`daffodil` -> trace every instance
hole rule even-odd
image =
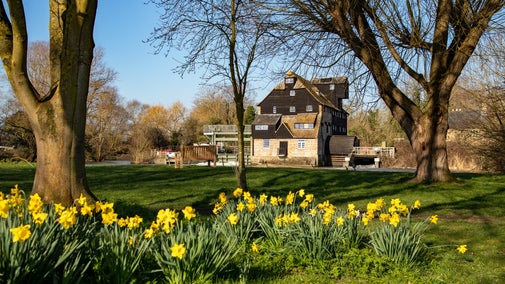
[[[117,221],[117,214],[113,211],[109,211],[106,213],[105,214],[102,210],[102,223],[105,225],[110,225]]]
[[[34,223],[38,225],[42,225],[47,217],[48,215],[48,213],[42,212],[34,212],[36,213],[32,213],[32,219]]]
[[[144,233],[144,238],[148,239],[153,237],[155,233],[155,231],[151,228],[149,228],[145,230]]]
[[[257,206],[255,203],[249,203],[246,205],[249,212],[252,213],[256,210]]]
[[[273,196],[271,196],[270,199],[270,204],[274,206],[277,206],[279,203],[278,198]]]
[[[81,193],[79,198],[77,199],[77,203],[81,206],[85,205],[86,203],[86,197]]]
[[[314,195],[312,194],[308,194],[305,196],[305,200],[310,203],[311,202],[313,201]]]
[[[253,242],[251,246],[251,250],[252,252],[257,253],[259,252],[259,248],[256,244],[256,243]]]
[[[340,216],[336,219],[337,225],[337,226],[341,226],[344,225],[345,221],[345,219],[341,216]]]
[[[228,217],[227,219],[230,223],[232,225],[236,225],[238,222],[238,217],[236,213],[231,213]]]
[[[73,225],[76,223],[76,217],[77,211],[75,207],[71,207],[69,208],[68,208],[62,212],[59,219],[59,223],[65,228],[63,229],[68,229]]]
[[[182,211],[184,215],[185,219],[190,220],[196,217],[196,211],[193,207],[189,206],[186,206]]]
[[[144,219],[137,215],[133,216],[135,217],[131,217],[127,218],[127,225],[130,230],[134,229],[139,227],[143,220]]]
[[[86,203],[82,204],[84,205],[81,205],[80,211],[83,216],[87,215],[91,217],[93,214],[94,208]]]
[[[293,204],[295,196],[295,194],[290,191],[286,197],[286,204],[289,205]]]
[[[30,213],[36,213],[42,211],[43,205],[43,203],[40,196],[36,193],[29,197],[28,209]]]
[[[54,212],[59,215],[63,214],[62,213],[65,209],[65,207],[59,203],[55,204],[54,205]]]
[[[304,209],[307,207],[308,207],[309,203],[305,200],[301,202],[300,205],[301,208]]]
[[[400,221],[400,217],[398,213],[393,213],[390,217],[389,219],[389,223],[395,227],[397,227],[397,225],[398,225]]]
[[[265,205],[267,198],[268,200],[268,195],[264,194],[261,194],[259,199],[260,205],[263,205],[261,206]]]
[[[9,200],[0,200],[0,217],[5,218],[9,217],[8,216],[9,210],[10,209]]]
[[[367,217],[363,217],[362,220],[363,225],[366,226],[368,225],[370,219]]]
[[[245,206],[242,202],[239,202],[236,207],[237,211],[241,211],[240,212],[244,210]]]
[[[421,202],[418,200],[417,199],[414,203],[413,208],[418,209],[421,207]]]
[[[434,224],[437,224],[438,220],[438,215],[432,215],[430,218],[430,222]]]
[[[186,249],[184,246],[184,244],[179,244],[175,243],[171,248],[171,256],[174,257],[181,259],[182,259],[185,253],[186,253]]]
[[[238,198],[242,195],[243,191],[243,189],[238,187],[238,188],[235,189],[233,193],[234,196]]]
[[[301,198],[302,197],[305,195],[305,190],[304,189],[300,189],[298,192],[298,194]]]
[[[29,224],[27,225],[21,225],[15,228],[11,228],[10,231],[12,233],[13,237],[13,242],[22,242],[26,240],[31,236],[30,226]]]
[[[467,250],[467,245],[465,244],[463,245],[461,245],[457,247],[458,252],[462,254],[464,254]]]
[[[225,193],[223,192],[222,191],[219,195],[220,203],[224,203],[224,205],[227,201],[227,198]]]

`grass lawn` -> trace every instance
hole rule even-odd
[[[410,184],[405,182],[412,174],[406,173],[345,171],[324,169],[262,168],[251,168],[247,170],[250,190],[254,195],[264,194],[285,196],[288,192],[301,189],[314,194],[317,202],[328,200],[338,207],[344,208],[349,203],[354,203],[357,208],[366,209],[366,204],[382,197],[387,201],[393,198],[400,198],[405,204],[412,204],[415,199],[421,200],[422,206],[415,216],[421,218],[435,214],[439,216],[438,224],[430,228],[424,239],[433,249],[434,261],[426,268],[420,268],[419,273],[408,276],[393,275],[388,278],[374,279],[377,283],[387,282],[392,283],[471,283],[505,283],[505,175],[455,174],[458,182],[438,184]],[[203,214],[208,214],[221,191],[230,194],[236,188],[233,168],[187,167],[178,170],[165,165],[129,166],[89,166],[87,170],[89,185],[99,199],[115,202],[116,211],[123,215],[140,214],[149,224],[159,209],[168,208],[179,209],[191,204]],[[0,167],[0,191],[7,192],[15,184],[25,191],[30,191],[35,170],[34,165],[2,163]],[[321,275],[321,271],[304,270],[279,277],[271,281],[277,283],[323,283],[336,280]],[[343,283],[368,283],[374,280],[352,277],[338,279]],[[455,247],[443,247],[447,245],[468,244],[469,251],[463,255],[455,253]]]

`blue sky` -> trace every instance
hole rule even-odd
[[[119,94],[127,100],[136,100],[151,105],[161,104],[167,107],[180,100],[187,108],[191,108],[194,96],[201,88],[202,81],[197,74],[186,74],[183,78],[171,70],[177,65],[176,54],[154,54],[154,48],[143,42],[147,39],[150,33],[157,24],[159,16],[158,10],[151,4],[145,5],[143,0],[99,0],[94,32],[95,45],[104,49],[105,53],[105,64],[118,72],[118,78],[115,84],[119,91]],[[48,0],[24,0],[27,21],[29,41],[48,41]]]

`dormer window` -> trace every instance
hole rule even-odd
[[[296,95],[296,91],[294,90],[290,90],[289,96],[290,95],[291,96],[295,96]]]
[[[294,78],[292,77],[288,77],[290,78],[285,78],[285,83],[288,84],[294,84]]]

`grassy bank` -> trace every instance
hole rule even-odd
[[[413,283],[425,282],[430,283],[442,282],[469,283],[501,283],[505,276],[505,194],[505,176],[473,174],[456,174],[458,182],[449,184],[413,185],[405,182],[412,174],[402,173],[361,172],[320,169],[252,168],[247,170],[250,190],[255,196],[262,193],[285,196],[288,192],[301,189],[314,194],[318,202],[328,200],[338,207],[344,207],[351,202],[361,209],[365,209],[367,203],[381,197],[388,201],[392,198],[399,198],[407,204],[419,199],[423,206],[416,213],[419,218],[436,214],[440,219],[439,223],[428,231],[425,241],[431,246],[434,260],[429,266],[410,273],[416,275]],[[87,168],[89,183],[93,192],[101,199],[114,202],[118,213],[126,215],[138,214],[151,221],[159,209],[168,208],[180,209],[187,205],[195,206],[202,214],[209,213],[220,192],[231,193],[235,188],[234,169],[228,168],[187,167],[181,170],[161,165],[157,166],[91,166]],[[29,164],[0,164],[0,190],[6,192],[15,184],[26,191],[31,188],[35,168]],[[274,279],[275,283],[298,283],[317,282],[322,278],[320,270],[305,269]],[[467,243],[469,250],[465,255],[456,255],[453,250],[442,247],[446,244],[456,244]],[[375,279],[379,282],[401,283],[412,279],[412,275],[406,278],[401,275],[391,275],[384,279]],[[339,279],[348,282],[358,282],[364,275]]]

